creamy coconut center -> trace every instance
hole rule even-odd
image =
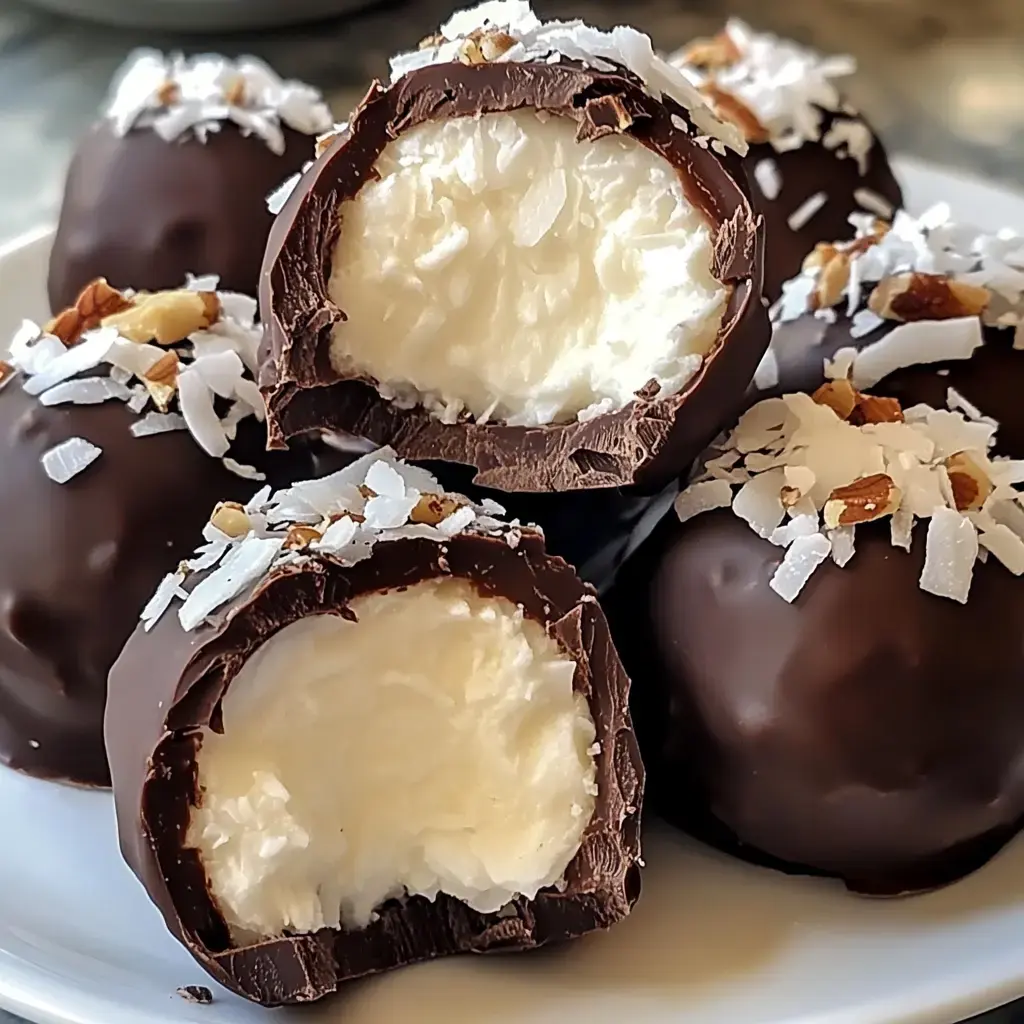
[[[427,407],[450,422],[466,410],[478,421],[494,419],[525,426],[582,419],[623,408],[650,379],[658,379],[665,395],[681,390],[715,340],[729,293],[711,274],[713,238],[704,216],[687,201],[677,171],[661,157],[631,138],[612,135],[577,143],[572,119],[523,110],[425,123],[390,141],[375,165],[378,175],[340,208],[341,228],[328,292],[348,317],[333,334],[332,359],[337,370],[361,370],[381,382],[384,396]]]
[[[506,599],[483,597],[464,580],[436,580],[352,601],[357,624],[328,614],[299,620],[272,637],[246,663],[223,700],[224,734],[205,732],[198,758],[201,805],[193,811],[187,842],[200,850],[213,894],[229,926],[262,935],[340,926],[363,928],[383,901],[406,894],[451,894],[483,913],[497,910],[519,893],[528,897],[561,880],[593,813],[595,800],[594,725],[585,699],[572,690],[575,665],[541,627]]]

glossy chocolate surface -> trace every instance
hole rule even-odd
[[[654,491],[679,473],[733,413],[767,343],[767,321],[760,299],[762,231],[746,198],[740,161],[697,144],[682,107],[652,98],[625,72],[597,72],[565,60],[559,63],[435,64],[410,73],[388,89],[373,86],[344,133],[301,181],[276,222],[269,243],[261,282],[260,313],[269,330],[260,383],[268,402],[271,443],[279,447],[296,433],[316,427],[344,430],[393,447],[406,458],[460,463],[474,468],[476,484],[504,491],[563,491],[637,484]],[[376,159],[394,136],[425,121],[533,107],[575,121],[580,142],[618,130],[653,150],[678,169],[688,196],[716,229],[714,275],[732,289],[720,336],[698,372],[680,393],[664,400],[641,395],[622,411],[588,420],[535,428],[507,426],[499,422],[444,424],[422,408],[402,409],[381,397],[366,378],[339,375],[328,362],[331,331],[345,315],[327,296],[330,264],[338,232],[337,208],[371,178]]]
[[[612,622],[628,668],[634,676],[634,705],[654,806],[671,821],[737,853],[790,869],[807,868],[839,876],[854,890],[888,895],[946,884],[980,865],[1014,834],[1024,815],[1024,655],[1019,626],[1024,610],[1024,583],[993,560],[977,565],[967,605],[926,594],[917,586],[924,556],[924,529],[919,522],[910,554],[890,544],[888,522],[857,528],[857,553],[844,569],[825,561],[793,604],[785,602],[768,585],[785,551],[760,538],[730,510],[719,510],[680,524],[671,512],[638,559],[629,565]]]
[[[875,136],[863,175],[857,161],[850,157],[842,157],[820,142],[808,141],[798,148],[779,154],[770,143],[752,144],[744,160],[753,206],[765,218],[764,294],[772,303],[781,295],[783,283],[799,273],[804,259],[819,242],[850,239],[855,231],[848,221],[850,214],[864,210],[855,197],[856,190],[867,189],[890,203],[894,210],[902,208],[902,192],[890,166],[883,144]],[[754,168],[765,159],[774,162],[781,184],[779,194],[773,199],[767,199],[758,183]],[[787,221],[807,201],[820,192],[826,195],[827,201],[805,224],[794,231]],[[833,116],[823,112],[823,134],[828,131]]]
[[[503,538],[461,534],[442,545],[426,539],[378,542],[371,557],[346,568],[323,556],[273,571],[194,632],[184,633],[172,608],[147,633],[137,628],[111,672],[105,734],[111,765],[122,854],[161,911],[168,926],[212,976],[235,992],[268,1006],[312,1001],[333,992],[347,979],[453,953],[522,950],[607,927],[626,915],[639,893],[639,815],[644,776],[628,711],[628,683],[595,597],[562,560],[546,555],[539,535],[527,530],[514,550]],[[587,698],[597,731],[597,805],[579,851],[567,868],[565,890],[542,890],[532,901],[519,896],[499,913],[479,913],[443,893],[434,902],[418,896],[386,902],[368,928],[357,930],[330,929],[258,940],[237,948],[209,893],[203,864],[195,850],[181,846],[193,806],[202,798],[195,788],[201,727],[220,728],[220,701],[242,665],[265,640],[290,623],[312,614],[354,615],[348,605],[356,596],[442,577],[469,579],[484,595],[501,595],[521,604],[526,615],[542,623],[578,664],[573,686]]]
[[[139,613],[162,577],[193,552],[200,532],[217,500],[247,500],[260,485],[234,475],[200,449],[189,433],[180,431],[135,438],[129,428],[138,419],[122,402],[44,407],[13,379],[0,390],[0,508],[4,524],[0,548],[0,762],[34,775],[100,786],[110,783],[101,729],[108,671],[137,624]],[[270,470],[280,483],[311,474],[319,466],[305,449],[283,456],[261,453],[264,429],[252,419],[243,425],[231,455]],[[78,435],[103,449],[97,461],[65,484],[54,483],[45,474],[39,458],[54,445]]]
[[[202,143],[190,131],[174,141],[166,141],[149,128],[136,128],[119,137],[107,121],[99,121],[80,140],[70,166],[49,268],[48,293],[52,311],[72,305],[81,289],[97,277],[105,277],[114,287],[150,291],[182,286],[186,273],[220,275],[220,289],[255,295],[266,241],[273,219],[265,204],[265,197],[313,156],[313,139],[284,126],[285,152],[275,155],[258,135],[245,136],[233,123],[224,123]]]

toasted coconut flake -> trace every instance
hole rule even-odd
[[[727,480],[713,479],[692,484],[677,495],[674,502],[674,509],[680,521],[684,522],[704,512],[718,508],[727,507],[732,504],[732,488]]]
[[[976,529],[970,520],[950,508],[936,509],[930,520],[927,535],[925,561],[919,581],[920,587],[927,592],[963,603],[967,601],[972,580],[974,564],[978,556],[979,543]]]
[[[176,413],[166,413],[150,412],[130,425],[130,430],[133,436],[137,438],[169,432],[187,429],[187,424],[183,417]]]
[[[82,437],[72,437],[44,452],[41,458],[43,468],[48,477],[55,482],[61,484],[66,483],[83,471],[102,455],[102,450]]]
[[[893,546],[900,547],[909,552],[911,548],[914,519],[913,513],[909,509],[899,508],[893,514],[890,526],[890,539]],[[941,507],[937,505],[932,505],[932,508]]]
[[[795,516],[787,523],[774,529],[767,539],[776,546],[787,547],[799,538],[819,534],[819,518],[816,512],[812,514],[799,514]]]
[[[853,363],[858,354],[858,350],[851,346],[841,347],[830,360],[824,360],[824,375],[827,380],[837,380],[850,378],[852,371]]]
[[[787,548],[785,556],[770,580],[769,586],[786,601],[791,602],[795,600],[813,573],[829,554],[831,549],[831,544],[827,536],[819,533],[797,537]]]
[[[759,536],[768,537],[782,521],[785,511],[780,495],[785,483],[784,471],[780,468],[773,468],[753,478],[742,486],[733,499],[732,506],[734,512],[748,523]]]
[[[840,419],[847,420],[851,417],[859,402],[860,396],[848,379],[841,378],[835,380],[827,381],[814,392],[811,397],[818,404],[825,405],[832,409]]]
[[[755,372],[754,381],[755,388],[762,391],[769,390],[777,386],[779,381],[779,370],[777,358],[773,349],[769,347],[762,358]]]
[[[859,206],[885,220],[890,220],[894,212],[893,205],[880,194],[869,188],[861,187],[854,190],[853,196]]]

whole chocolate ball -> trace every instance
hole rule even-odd
[[[246,135],[229,121],[201,141],[191,132],[168,142],[150,128],[135,128],[120,136],[106,119],[97,123],[80,141],[70,166],[49,266],[48,297],[54,312],[73,304],[82,287],[98,277],[105,277],[114,287],[150,291],[181,286],[187,273],[220,275],[220,289],[255,295],[266,241],[273,218],[266,208],[265,197],[313,156],[313,138],[284,126],[285,150],[277,156],[258,135]]]
[[[194,551],[214,505],[220,500],[246,501],[260,485],[229,472],[218,459],[208,456],[185,430],[134,438],[129,427],[139,419],[121,402],[47,407],[24,392],[16,379],[0,390],[0,515],[5,523],[0,544],[0,762],[34,775],[93,785],[110,784],[102,733],[107,674],[161,578]],[[232,455],[241,461],[255,461],[281,483],[316,473],[313,449],[269,456],[257,450],[265,443],[265,429],[254,420],[244,421]],[[83,437],[103,450],[97,461],[63,485],[47,477],[39,460],[44,452],[71,437]]]
[[[743,161],[755,210],[764,217],[766,234],[763,293],[773,303],[781,295],[783,283],[799,273],[805,258],[819,242],[852,238],[854,231],[848,220],[851,214],[865,210],[856,193],[866,190],[890,204],[894,211],[902,207],[902,193],[880,140],[875,136],[862,171],[857,159],[840,155],[820,141],[807,141],[798,148],[779,153],[769,142],[751,145]],[[825,198],[822,206],[796,227],[790,226],[790,218],[820,193]],[[768,163],[773,165],[779,193],[767,195],[759,181],[766,172],[757,168]],[[823,112],[823,135],[827,135],[835,116]]]
[[[923,592],[917,584],[924,558],[924,530],[919,524],[910,554],[890,544],[888,521],[857,528],[856,555],[844,568],[824,562],[791,605],[768,587],[785,550],[759,537],[730,510],[719,510],[680,524],[672,512],[624,573],[611,604],[613,632],[634,682],[635,715],[654,805],[669,820],[733,851],[779,866],[837,875],[856,891],[892,895],[947,883],[979,866],[1015,833],[1024,817],[1024,654],[1019,625],[1024,612],[1024,583],[992,559],[977,566],[966,606]]]

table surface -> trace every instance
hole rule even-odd
[[[630,0],[629,19],[649,32],[665,50],[717,29],[727,14],[743,17],[757,27],[789,35],[827,52],[852,52],[861,68],[848,93],[867,112],[893,152],[910,154],[1024,188],[1024,1],[1012,0],[692,0]],[[324,89],[339,115],[351,107],[372,76],[383,73],[389,53],[412,46],[446,16],[451,0],[425,0],[384,7],[337,21],[267,34],[184,38],[94,27],[38,12],[16,0],[0,1],[0,241],[54,218],[72,143],[92,117],[114,70],[134,46],[260,54],[284,74],[304,78]],[[622,5],[605,0],[537,1],[538,10],[544,15],[580,16],[603,26],[622,20]],[[1024,1002],[972,1022],[972,1024],[1024,1024]],[[15,1020],[0,1010],[0,1024]]]

